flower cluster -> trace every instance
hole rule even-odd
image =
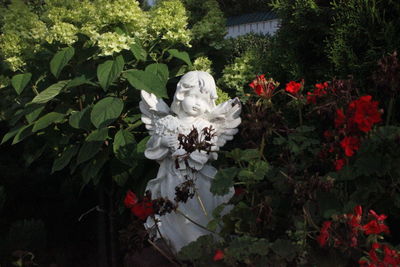
[[[279,86],[279,82],[274,81],[272,78],[268,79],[269,80],[266,79],[264,74],[261,75],[256,77],[249,85],[254,91],[257,95],[261,97],[266,99],[270,99],[273,95],[275,88]]]
[[[300,82],[290,81],[290,82],[286,84],[285,91],[289,92],[291,94],[296,96],[304,87],[304,80],[303,80]]]
[[[327,91],[329,84],[328,82],[325,82],[321,83],[315,84],[315,88],[314,88],[313,92],[307,92],[307,97],[306,95],[307,103],[311,103],[316,104],[318,98],[322,97],[328,94],[328,89]]]
[[[142,201],[138,201],[137,196],[133,192],[129,190],[126,195],[124,201],[125,206],[130,209],[133,214],[141,220],[145,221],[148,217],[156,214],[161,215],[172,212],[172,211],[176,210],[176,205],[167,199],[163,198],[159,198],[152,200],[151,197],[151,192],[147,191]]]
[[[325,221],[322,226],[319,234],[316,239],[320,246],[324,247],[328,244],[332,244],[336,248],[346,249],[355,248],[359,248],[364,245],[360,240],[376,240],[376,238],[365,238],[372,235],[389,234],[389,228],[384,222],[387,216],[383,214],[379,215],[373,210],[370,210],[368,215],[369,221],[364,224],[362,223],[363,215],[363,208],[359,205],[354,208],[354,213],[335,216],[333,221]],[[367,254],[370,258],[363,257],[359,262],[361,267],[396,266],[400,263],[400,254],[398,251],[390,249],[387,245],[383,245],[376,242],[372,244],[371,249]],[[377,250],[383,247],[384,256],[383,260],[379,260],[377,254]]]
[[[381,113],[378,107],[379,103],[376,101],[372,101],[372,97],[369,95],[365,95],[349,103],[346,112],[341,109],[336,109],[335,126],[335,130],[342,138],[340,141],[340,147],[341,147],[345,157],[351,157],[360,147],[361,137],[370,131],[374,125],[381,121]],[[338,158],[336,161],[336,170],[340,170],[345,164],[345,158]]]
[[[187,20],[186,11],[183,5],[179,0],[163,1],[155,8],[148,11],[142,11],[137,0],[117,0],[113,1],[101,0],[72,0],[62,1],[56,0],[46,1],[40,9],[33,10],[30,6],[19,0],[15,0],[5,8],[1,18],[2,22],[0,30],[0,55],[8,64],[13,72],[24,67],[26,61],[42,48],[44,43],[55,44],[72,45],[78,41],[78,34],[86,35],[89,39],[88,44],[99,47],[99,56],[108,56],[123,50],[128,50],[134,39],[140,39],[145,45],[163,40],[169,45],[180,43],[188,46],[191,39],[191,34],[187,27]]]

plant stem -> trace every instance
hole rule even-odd
[[[163,251],[154,243],[149,239],[148,238],[148,242],[161,254],[166,258],[173,264],[176,266],[179,266],[176,262]]]
[[[197,226],[212,233],[216,234],[216,232],[206,228],[206,227],[203,226],[194,221],[190,218],[185,215],[185,214],[178,210],[176,210],[177,213],[181,215],[188,220]]]
[[[388,126],[390,122],[391,116],[393,112],[394,103],[394,99],[393,95],[390,99],[388,108],[388,112],[386,120],[386,126]]]
[[[298,115],[299,113],[299,121],[301,127],[303,124],[302,113],[302,109],[299,105],[299,109],[297,110],[299,110]]]

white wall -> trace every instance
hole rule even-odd
[[[227,29],[228,33],[225,37],[226,38],[232,37],[234,38],[238,36],[246,34],[251,32],[256,33],[268,34],[272,35],[276,32],[279,27],[279,19],[274,19],[272,20],[239,25],[231,26],[230,25]]]

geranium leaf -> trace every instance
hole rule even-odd
[[[100,128],[105,127],[109,125],[117,119],[120,115],[123,109],[124,105],[122,100],[118,98],[112,97],[106,97],[95,104],[92,110],[90,115],[91,121],[96,128]]]
[[[19,96],[29,82],[32,76],[32,74],[30,73],[26,73],[22,74],[18,74],[12,77],[11,82],[12,85]]]
[[[123,58],[122,56],[118,56],[115,60],[109,60],[99,65],[97,69],[97,75],[100,85],[104,90],[105,91],[107,91],[108,87],[113,83],[120,74],[122,71],[125,63]]]
[[[73,47],[68,47],[59,51],[55,54],[50,62],[50,70],[53,75],[57,78],[58,78],[62,70],[68,63],[74,55],[75,51]]]
[[[212,182],[210,190],[214,195],[223,195],[228,194],[233,185],[233,179],[236,175],[238,173],[238,169],[234,167],[230,167],[232,168],[228,168],[219,170]]]

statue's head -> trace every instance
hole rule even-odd
[[[201,113],[210,112],[215,106],[215,99],[217,99],[216,87],[215,82],[213,78],[209,73],[201,71],[190,71],[181,77],[180,81],[178,82],[171,108],[174,113],[179,115],[180,113],[184,112],[192,116],[197,116],[203,114]]]

